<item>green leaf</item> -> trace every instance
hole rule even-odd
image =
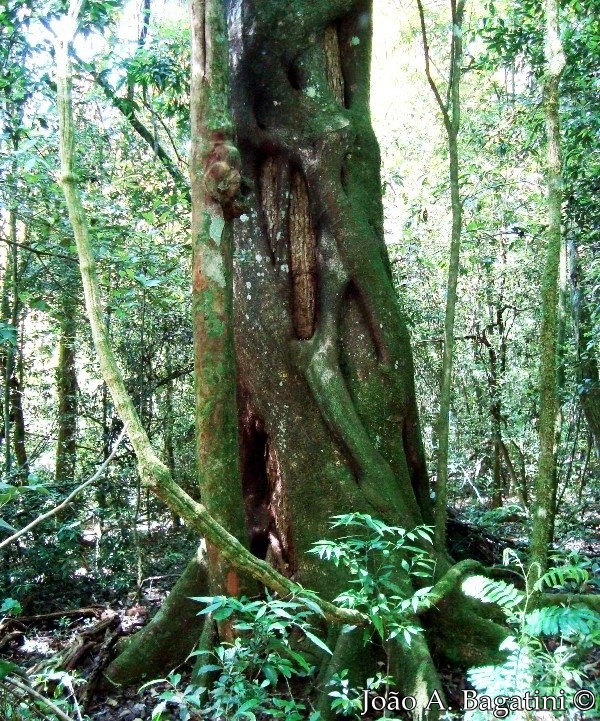
[[[205,664],[198,669],[198,675],[220,671],[223,670],[221,666],[214,664]]]
[[[15,616],[19,615],[22,611],[21,604],[16,600],[12,598],[5,598],[0,608],[0,613],[9,613]]]
[[[312,611],[319,616],[324,617],[325,615],[324,613],[317,603],[310,599],[305,596],[301,596],[300,598],[303,604]]]
[[[16,674],[23,677],[25,673],[20,667],[13,663],[0,658],[0,680],[5,678],[11,674]]]
[[[213,614],[214,620],[219,621],[225,620],[231,616],[234,612],[234,608],[225,606],[225,607],[217,609]]]
[[[303,628],[304,635],[317,646],[330,655],[333,655],[331,651],[325,643],[315,635],[309,631]]]
[[[262,671],[268,681],[274,686],[276,686],[278,681],[278,675],[276,669],[270,664],[266,664],[262,667]]]
[[[16,529],[1,518],[0,519],[0,530],[5,530],[11,533],[17,532],[16,531]]]
[[[217,609],[221,608],[222,606],[221,602],[217,602],[210,605],[206,607],[197,613],[197,615],[201,615],[208,614]]]

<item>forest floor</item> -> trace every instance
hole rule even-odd
[[[92,721],[145,721],[151,719],[153,710],[159,702],[159,694],[167,688],[167,683],[157,683],[140,691],[136,688],[98,692],[96,685],[111,656],[112,649],[119,638],[130,635],[142,627],[160,606],[173,582],[172,576],[164,576],[147,583],[132,604],[131,597],[78,609],[71,609],[4,620],[0,627],[0,657],[15,663],[32,677],[39,673],[49,679],[44,692],[51,694],[57,679],[50,674],[66,670],[77,678],[75,692],[80,702],[82,718]],[[453,553],[456,560],[469,557],[490,565],[501,562],[502,551],[507,547],[525,550],[522,539],[528,537],[519,514],[505,512],[505,518],[495,524],[494,533],[486,531],[484,526],[467,522],[463,516],[451,514],[449,532],[453,540]],[[561,550],[580,552],[600,564],[600,518],[587,518],[585,535],[564,533],[560,544]],[[456,708],[463,689],[468,687],[464,672],[442,666],[441,673],[450,705]],[[600,678],[600,649],[589,660],[587,673]],[[178,708],[172,707],[169,712],[172,720],[180,719]]]

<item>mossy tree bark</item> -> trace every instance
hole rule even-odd
[[[590,431],[592,442],[596,455],[600,460],[600,376],[596,359],[590,342],[592,337],[591,328],[590,309],[585,294],[585,281],[580,264],[577,239],[571,234],[568,239],[568,271],[570,284],[571,304],[577,351],[577,379],[579,386],[580,404]]]
[[[209,513],[240,540],[245,536],[240,472],[238,463],[235,365],[233,345],[232,304],[232,223],[231,203],[240,189],[239,155],[233,144],[233,130],[229,107],[228,39],[224,4],[219,0],[192,0],[191,5],[192,68],[191,73],[191,125],[192,137],[190,170],[192,217],[192,307],[194,331],[197,444],[200,495]],[[237,571],[213,545],[209,544],[208,559],[212,592],[216,594],[236,595],[241,591]]]
[[[61,292],[59,326],[59,346],[57,371],[58,419],[58,427],[55,470],[56,483],[73,483],[75,476],[77,430],[77,415],[78,411],[77,396],[78,389],[76,367],[76,319],[75,310],[77,306],[74,300],[72,289],[77,286],[76,277],[69,266],[65,274],[65,286]]]
[[[348,584],[344,574],[319,562],[306,551],[327,533],[328,518],[343,511],[363,511],[408,528],[433,521],[415,396],[410,342],[393,286],[383,236],[379,152],[369,118],[369,65],[372,9],[370,2],[343,0],[315,3],[245,0],[232,6],[230,13],[233,113],[244,176],[249,180],[248,211],[235,222],[235,316],[243,493],[249,534],[262,556],[273,558],[284,572],[330,599]],[[410,650],[398,643],[390,649],[390,666],[402,691],[423,700],[439,683],[425,635]],[[461,627],[455,613],[474,614],[474,608],[447,599],[427,620],[438,640],[436,650],[464,658],[465,645],[441,626]],[[336,668],[339,655],[359,686],[365,656],[358,633],[353,640],[341,635],[331,666]],[[487,627],[481,642],[495,644],[504,633],[481,619],[472,622]],[[448,568],[443,543],[438,550],[440,574]],[[436,716],[421,705],[415,715]],[[399,577],[399,583],[409,590],[410,579]],[[457,155],[451,168],[458,180]]]
[[[547,166],[546,171],[548,218],[546,258],[542,284],[542,316],[540,340],[540,409],[539,431],[540,449],[535,491],[531,547],[531,562],[537,564],[540,574],[546,570],[554,523],[556,488],[555,460],[556,424],[558,400],[557,393],[558,276],[562,241],[561,218],[561,173],[562,169],[559,112],[559,82],[565,62],[560,36],[558,3],[554,0],[546,0],[546,28],[545,43],[546,73],[543,83],[543,93],[547,139]]]

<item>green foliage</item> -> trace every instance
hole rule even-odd
[[[572,705],[574,695],[585,683],[585,674],[581,667],[585,654],[600,643],[600,614],[584,605],[564,606],[545,606],[529,609],[544,589],[571,589],[573,582],[581,586],[589,582],[588,562],[576,563],[572,557],[552,568],[535,582],[536,568],[526,570],[517,555],[507,551],[504,562],[516,564],[525,583],[525,590],[521,591],[511,584],[478,576],[467,578],[462,587],[465,593],[484,602],[497,604],[504,612],[510,625],[517,632],[505,640],[499,649],[508,653],[504,664],[470,669],[467,678],[477,691],[492,698],[516,696],[523,697],[526,692],[560,698],[565,709]],[[478,721],[489,718],[483,711],[469,709],[464,718],[470,721]],[[503,716],[509,719],[523,718],[520,711]]]
[[[332,653],[313,626],[314,617],[323,615],[309,591],[294,599],[282,600],[268,596],[266,600],[228,597],[197,597],[193,599],[206,605],[200,613],[211,617],[212,622],[230,624],[236,635],[234,642],[224,643],[212,650],[198,650],[191,655],[210,658],[194,672],[200,679],[209,679],[208,688],[191,685],[180,689],[182,677],[179,673],[146,685],[166,683],[169,687],[160,694],[160,702],[153,711],[153,719],[160,721],[172,705],[180,708],[181,719],[188,719],[192,710],[201,708],[212,719],[256,719],[262,716],[299,721],[306,718],[316,721],[320,715],[293,697],[293,681],[309,678],[315,670],[308,659]],[[423,587],[414,592],[397,579],[399,567],[410,578],[431,578],[434,563],[425,548],[431,544],[431,529],[424,526],[411,531],[391,526],[367,514],[352,513],[333,517],[332,529],[353,528],[356,534],[318,542],[310,552],[348,569],[352,588],[334,599],[340,605],[361,611],[371,622],[364,634],[365,643],[370,641],[374,630],[384,644],[401,633],[406,644],[410,645],[412,636],[422,630],[409,619],[421,609],[429,607],[428,595],[431,587]],[[362,692],[350,686],[347,670],[343,669],[330,680],[332,710],[346,717],[360,718]],[[379,673],[366,681],[367,689],[374,692],[393,683],[390,677]]]
[[[82,714],[75,694],[74,685],[80,681],[69,673],[52,671],[39,673],[33,678],[29,677],[24,670],[13,663],[0,659],[0,718],[4,721],[27,721],[35,719],[45,721],[70,721],[74,719],[81,721],[89,721],[89,717]]]
[[[332,697],[331,708],[344,717],[358,719],[362,718],[364,693],[354,688],[350,685],[347,669],[341,671],[333,675],[328,685],[334,688],[328,695]],[[386,689],[395,684],[393,678],[379,672],[373,677],[367,678],[365,682],[365,689],[376,694],[382,688]]]
[[[350,588],[336,597],[335,602],[344,607],[360,611],[368,617],[381,640],[388,641],[401,634],[405,642],[410,645],[412,636],[420,632],[419,628],[410,621],[411,616],[429,605],[428,594],[432,586],[423,586],[414,593],[409,583],[399,580],[398,567],[410,578],[431,579],[435,563],[426,549],[432,542],[432,528],[422,525],[409,532],[400,527],[390,526],[368,514],[352,513],[337,516],[330,524],[332,529],[345,528],[357,529],[358,533],[317,542],[309,552],[338,565],[346,566],[350,574]],[[366,628],[364,633],[365,641],[370,639],[371,629]]]
[[[182,720],[189,718],[190,709],[202,708],[210,719],[255,720],[262,715],[272,718],[299,721],[308,718],[316,721],[317,715],[308,711],[306,705],[294,699],[290,685],[294,679],[304,679],[312,673],[313,669],[300,650],[308,642],[323,652],[330,653],[329,649],[316,634],[310,622],[315,612],[306,605],[314,606],[309,599],[281,600],[269,597],[265,600],[220,597],[197,597],[193,599],[207,605],[199,614],[211,614],[214,621],[223,622],[230,620],[237,636],[232,643],[223,643],[212,651],[195,651],[192,656],[209,656],[208,662],[196,669],[200,678],[209,675],[214,677],[205,700],[206,688],[191,686],[179,691],[180,675],[172,675],[166,680],[171,687],[160,694],[161,701],[153,711],[153,719],[161,720],[169,705],[179,706]]]
[[[22,608],[20,603],[16,600],[12,598],[5,598],[2,603],[0,607],[0,613],[5,614],[9,616],[18,616],[22,612]]]

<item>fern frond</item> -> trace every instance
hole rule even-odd
[[[543,607],[526,614],[524,631],[531,636],[538,636],[542,634],[548,636],[559,635],[567,638],[588,635],[600,629],[600,614],[593,610],[586,607]]]
[[[482,576],[471,576],[462,583],[462,589],[465,594],[478,599],[485,603],[493,603],[499,606],[505,611],[510,612],[522,605],[526,596],[513,585],[500,580],[492,580]]]

